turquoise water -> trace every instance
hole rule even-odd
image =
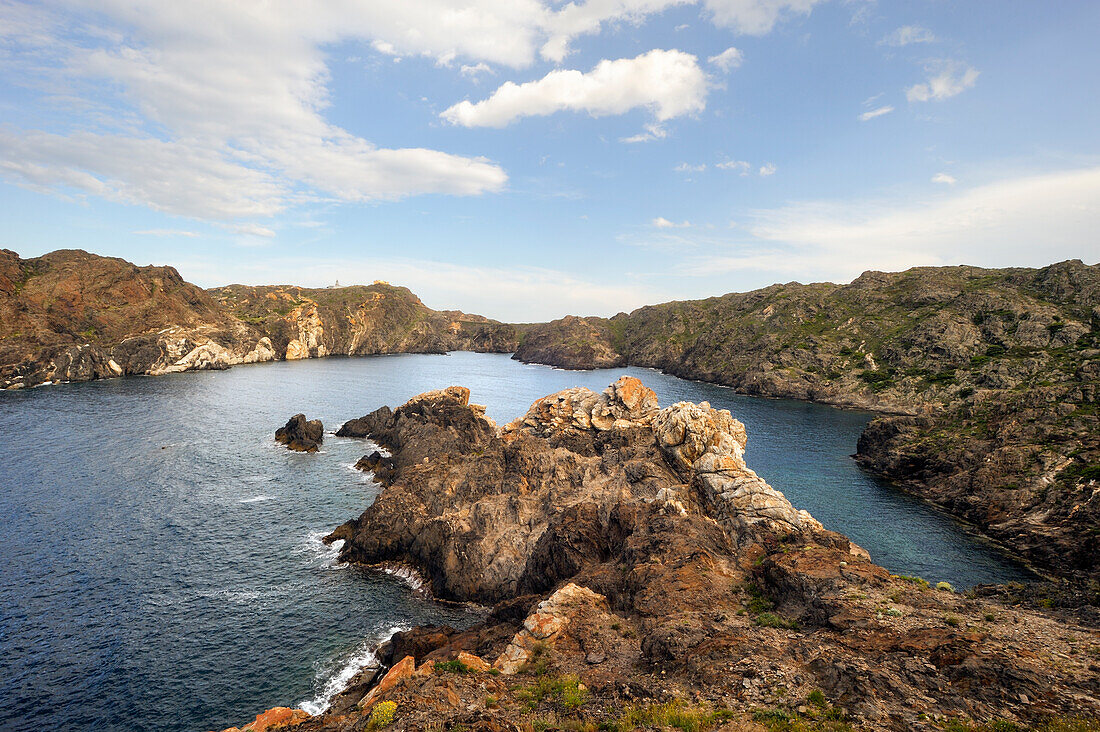
[[[225,728],[276,704],[321,706],[344,675],[369,658],[368,646],[396,628],[426,622],[471,623],[478,611],[441,607],[421,598],[401,579],[334,564],[334,554],[319,538],[369,505],[378,487],[351,466],[365,451],[364,442],[327,436],[321,454],[296,455],[274,444],[272,433],[297,411],[322,420],[329,431],[384,404],[396,406],[417,393],[453,384],[467,385],[499,425],[521,415],[536,398],[577,384],[601,390],[623,373],[637,376],[657,392],[662,406],[678,400],[708,400],[746,422],[749,466],[830,528],[847,534],[890,571],[949,581],[957,587],[1026,578],[1027,572],[945,515],[862,471],[849,457],[870,415],[797,402],[743,398],[722,387],[686,381],[644,369],[574,372],[516,363],[504,355],[457,353],[446,356],[404,355],[267,364],[208,372],[63,385],[0,394],[0,560],[4,569],[0,597],[0,728],[6,730],[188,730]]]

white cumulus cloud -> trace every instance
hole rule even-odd
[[[763,177],[773,175],[777,171],[777,167],[772,163],[769,162],[762,165],[759,170],[759,175]]]
[[[691,225],[689,221],[685,221],[678,223],[669,220],[663,217],[657,217],[651,220],[651,225],[657,228],[663,229],[676,228],[689,228]]]
[[[442,118],[454,124],[469,127],[503,127],[522,117],[550,115],[560,111],[586,112],[595,117],[620,114],[639,107],[649,108],[658,122],[704,110],[708,87],[706,77],[693,55],[676,50],[653,50],[632,59],[602,60],[588,73],[575,70],[554,70],[539,80],[518,84],[507,82],[486,99],[475,103],[466,100],[450,107],[441,114]]]
[[[935,183],[951,185],[956,184],[957,179],[946,173],[941,172],[936,174],[931,178],[931,182]]]

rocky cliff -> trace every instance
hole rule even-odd
[[[794,398],[895,413],[872,422],[859,442],[859,459],[870,468],[905,483],[909,489],[940,504],[1052,571],[1095,573],[1100,565],[1100,424],[1096,408],[1100,373],[1100,267],[1069,261],[1041,269],[919,268],[900,273],[867,272],[849,285],[795,283],[703,300],[651,306],[610,318],[567,319],[531,328],[514,358],[575,369],[628,364],[657,368],[679,376],[726,384],[746,394]]]
[[[234,364],[273,360],[277,355],[265,335],[224,312],[206,292],[184,281],[172,267],[139,267],[120,259],[101,257],[77,250],[61,250],[25,261],[9,250],[0,250],[0,388],[15,388],[53,381],[79,381],[133,374],[158,374],[197,369],[226,368]]]
[[[892,576],[872,562],[865,551],[793,506],[745,463],[750,436],[729,412],[686,401],[661,408],[654,394],[635,379],[623,377],[602,393],[573,388],[538,400],[524,416],[498,429],[460,386],[421,395],[395,410],[384,408],[350,423],[344,433],[368,436],[392,453],[377,476],[385,486],[373,505],[326,539],[341,542],[345,560],[389,568],[399,564],[422,574],[437,597],[494,604],[483,621],[467,629],[422,627],[398,634],[378,651],[383,666],[365,671],[318,717],[283,709],[270,711],[296,730],[423,729],[514,730],[552,729],[897,730],[970,729],[970,723],[1027,724],[1078,724],[1049,729],[1095,729],[1100,711],[1100,633],[1055,612],[1009,607],[1002,600],[965,597],[914,578]]]
[[[19,388],[48,382],[81,381],[133,374],[159,374],[201,369],[218,369],[237,364],[286,359],[401,352],[442,353],[451,350],[510,352],[516,348],[520,328],[462,312],[431,310],[407,289],[382,283],[361,287],[310,289],[287,286],[249,287],[236,285],[205,291],[187,282],[171,267],[139,267],[120,259],[103,257],[77,250],[64,250],[25,260],[9,250],[0,250],[0,388]]]
[[[489,352],[512,352],[518,344],[518,329],[514,326],[457,311],[436,311],[427,307],[407,288],[376,281],[373,285],[314,289],[286,286],[255,287],[236,285],[213,289],[209,292],[224,311],[264,333],[272,341],[279,356],[289,360],[334,355],[366,355],[386,353],[443,353],[453,350]]]

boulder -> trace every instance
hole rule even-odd
[[[277,430],[275,434],[276,441],[287,446],[290,450],[302,452],[317,452],[322,444],[324,435],[321,420],[307,420],[304,414],[297,414],[290,418],[285,426]]]

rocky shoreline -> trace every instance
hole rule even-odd
[[[398,633],[377,650],[381,667],[364,671],[317,717],[281,707],[261,714],[246,730],[466,729],[471,730],[600,729],[845,730],[976,729],[997,719],[1004,729],[1095,729],[1100,717],[1100,629],[1056,609],[1030,609],[1004,595],[963,594],[884,571],[859,547],[793,506],[744,463],[749,434],[729,412],[686,401],[661,408],[652,390],[626,376],[601,393],[574,388],[537,400],[525,416],[498,428],[459,386],[419,395],[395,410],[385,407],[345,425],[345,433],[369,438],[388,450],[379,498],[359,517],[337,528],[325,541],[342,541],[341,558],[368,566],[397,563],[417,569],[438,597],[492,606],[486,619],[469,628],[421,627]]]

